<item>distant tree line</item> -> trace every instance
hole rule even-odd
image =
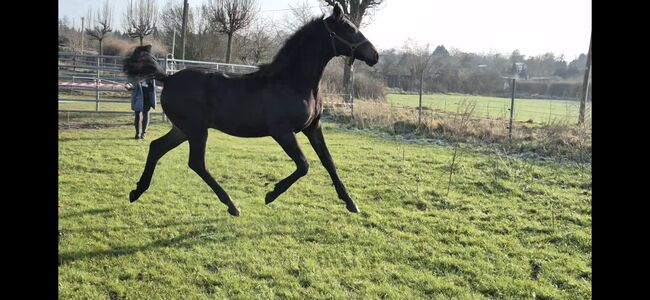
[[[423,92],[428,93],[461,93],[504,96],[509,94],[508,77],[518,78],[517,90],[520,95],[548,97],[577,98],[586,63],[586,55],[582,54],[568,63],[563,56],[556,56],[552,53],[527,57],[516,50],[509,55],[496,53],[486,54],[469,53],[439,45],[431,51],[429,47],[418,46],[416,41],[407,40],[400,49],[381,50],[379,63],[371,69],[360,61],[355,62],[354,72],[359,78],[354,85],[356,97],[382,99],[385,86],[394,92],[417,92],[420,87],[420,78],[423,78]],[[259,12],[259,6],[255,0],[211,0],[198,7],[189,7],[185,46],[185,58],[191,60],[226,62],[255,65],[270,62],[283,43],[294,31],[314,17],[308,2],[297,2],[292,5],[281,22],[276,24]],[[114,10],[106,0],[96,11],[88,10],[82,32],[80,19],[71,23],[67,15],[59,18],[59,46],[61,50],[100,53],[107,55],[125,55],[136,46],[142,44],[153,44],[154,55],[163,56],[173,52],[176,58],[180,58],[182,50],[181,33],[183,14],[183,0],[169,0],[160,6],[153,0],[131,0],[123,12],[123,24],[113,24]],[[347,81],[342,60],[335,59],[326,70],[323,80],[331,93],[343,93],[347,91],[343,83]],[[329,10],[327,5],[342,3],[354,11],[355,5],[376,5],[382,1],[351,1],[345,0],[323,1],[323,12]]]
[[[390,49],[381,51],[380,60],[376,68],[384,79],[386,86],[403,92],[416,92],[419,88],[421,70],[414,66],[413,62],[420,60],[422,56],[427,56],[431,59],[430,66],[424,70],[423,90],[428,93],[440,92],[445,93],[462,93],[503,96],[509,93],[510,89],[507,78],[516,78],[518,82],[517,92],[529,96],[540,96],[564,98],[577,98],[586,64],[586,55],[582,54],[577,58],[567,63],[563,56],[555,56],[552,52],[537,56],[526,57],[517,50],[513,51],[509,56],[498,53],[490,54],[480,54],[464,52],[456,49],[447,50],[443,45],[439,45],[431,53],[415,53],[407,41],[402,49]]]

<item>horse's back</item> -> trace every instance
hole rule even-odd
[[[185,69],[174,74],[167,79],[161,97],[161,103],[165,112],[173,123],[188,123],[200,124],[204,126],[217,129],[232,135],[244,137],[256,137],[268,135],[263,105],[263,100],[259,95],[262,86],[258,80],[246,76],[228,75],[203,69]],[[182,128],[184,124],[177,124]]]

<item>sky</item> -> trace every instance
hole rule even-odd
[[[591,0],[387,0],[381,6],[361,29],[364,34],[378,49],[400,48],[409,37],[421,44],[430,44],[432,49],[439,45],[443,45],[449,50],[453,48],[466,52],[511,54],[516,49],[528,57],[551,52],[557,56],[564,55],[565,60],[570,61],[587,52],[590,40],[592,16]],[[320,15],[319,0],[258,0],[262,16],[279,21],[287,17],[289,5],[296,5],[305,1],[311,5],[314,15]],[[59,17],[66,16],[75,22],[75,26],[80,27],[81,17],[86,15],[89,8],[96,9],[103,4],[104,0],[59,0]],[[129,0],[108,0],[115,11],[115,23],[121,30],[121,17]],[[197,7],[209,0],[189,0],[190,7]],[[170,0],[158,0],[159,6],[163,6]],[[180,3],[184,0],[171,0]]]

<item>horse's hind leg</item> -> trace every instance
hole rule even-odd
[[[295,182],[300,178],[307,174],[309,166],[308,162],[301,150],[293,132],[289,132],[284,134],[273,135],[274,140],[280,144],[283,149],[291,158],[295,162],[297,169],[287,177],[277,183],[272,191],[268,192],[265,198],[265,203],[268,204],[274,201],[278,196],[284,192]]]
[[[186,135],[174,126],[167,134],[151,142],[144,171],[143,172],[135,190],[131,191],[129,198],[131,202],[135,201],[149,188],[154,170],[159,159],[169,151],[179,145],[187,139]]]
[[[187,131],[189,135],[190,152],[188,166],[194,171],[207,183],[218,197],[222,203],[228,206],[228,211],[232,216],[240,216],[240,211],[233,203],[229,196],[211,175],[207,169],[205,162],[205,152],[208,133],[206,128],[202,128],[191,131]]]

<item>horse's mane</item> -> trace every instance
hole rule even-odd
[[[144,46],[139,46],[135,48],[132,54],[126,57],[123,61],[123,65],[122,70],[130,77],[140,77],[153,76],[160,80],[166,77],[164,70],[161,69],[156,60],[151,53],[151,45]]]
[[[300,56],[295,54],[299,51],[309,51],[308,46],[314,46],[307,43],[314,41],[313,37],[318,34],[322,34],[322,23],[323,16],[314,18],[291,35],[277,53],[271,63],[259,65],[257,71],[249,74],[250,76],[261,77],[270,77],[279,75],[281,72],[286,71],[289,64]]]

